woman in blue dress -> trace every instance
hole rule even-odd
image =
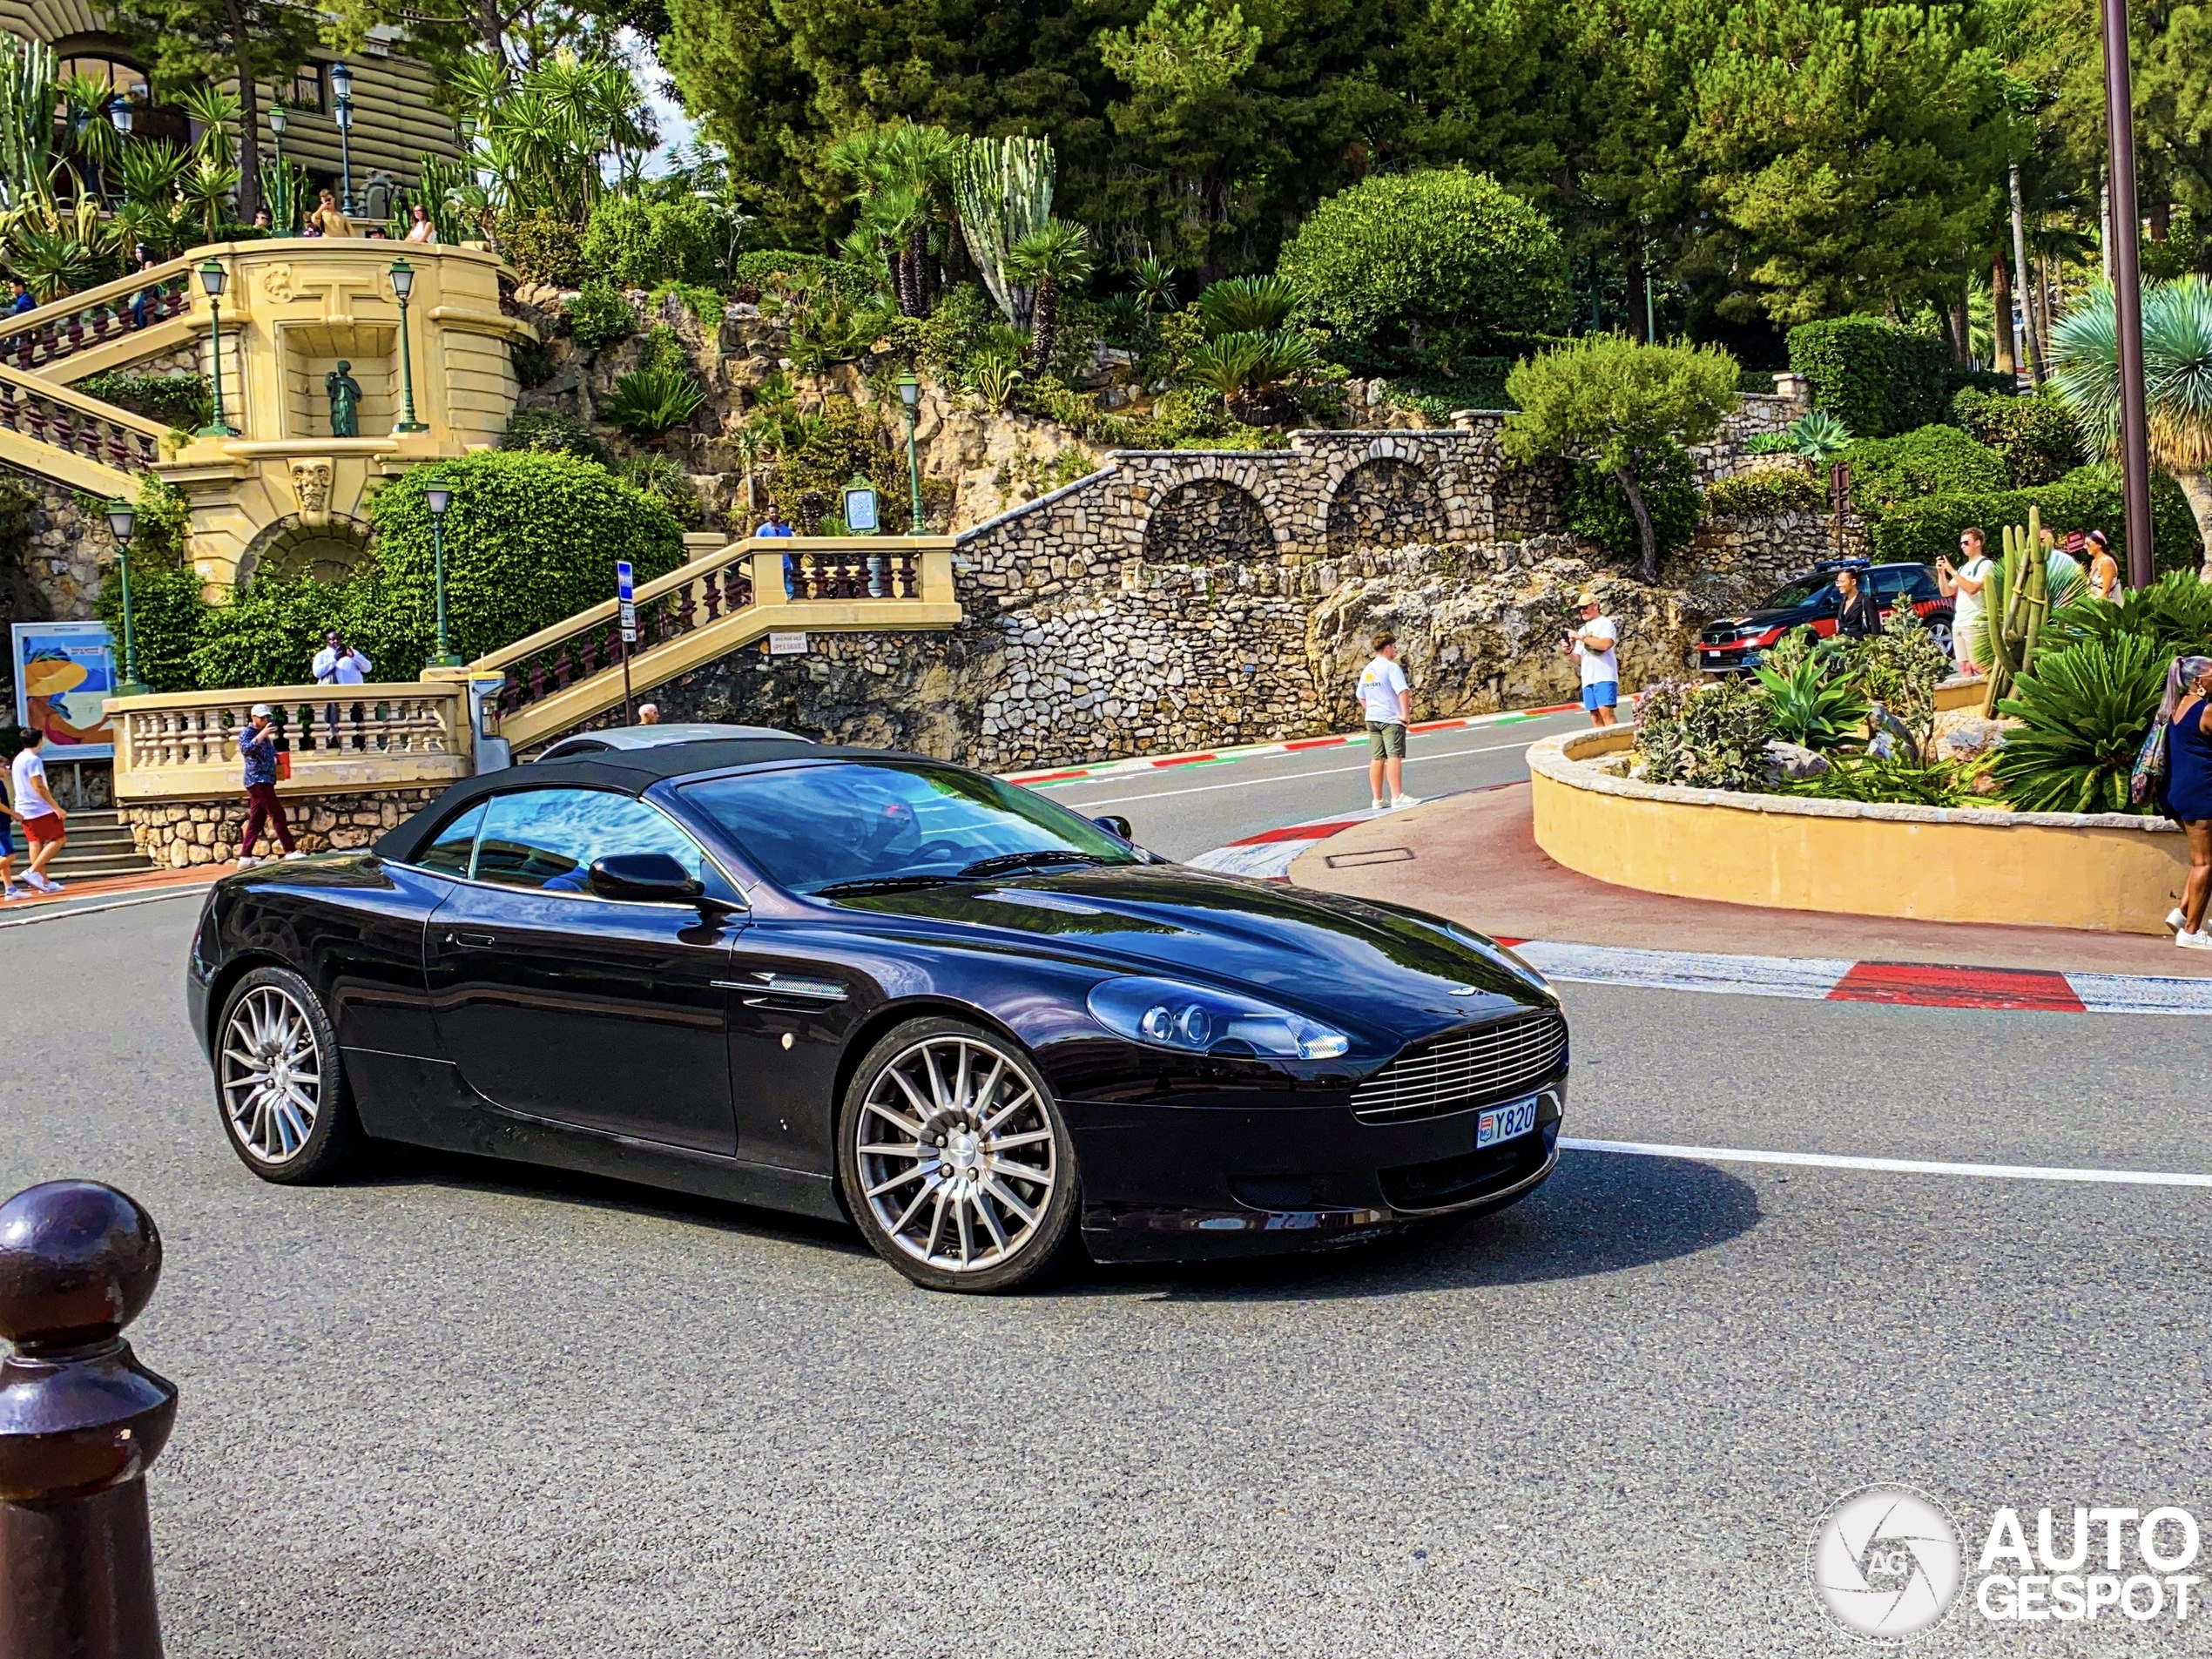
[[[2190,867],[2181,905],[2167,920],[2177,927],[2176,944],[2183,948],[2212,950],[2212,934],[2206,931],[2207,899],[2212,899],[2212,719],[2206,711],[2212,697],[2212,658],[2195,656],[2177,658],[2169,670],[2162,713],[2168,723],[2168,765],[2161,805],[2188,836]]]

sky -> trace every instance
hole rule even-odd
[[[667,90],[667,75],[655,55],[651,41],[625,28],[621,37],[629,50],[633,76],[650,106],[663,143],[645,165],[648,176],[665,172],[671,167],[674,150],[691,141],[698,128]]]

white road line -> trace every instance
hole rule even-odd
[[[192,885],[152,894],[90,905],[64,905],[0,921],[0,928],[13,927],[123,908],[177,898],[200,895],[207,890],[205,885]]]
[[[1369,763],[1365,761],[1354,765],[1325,768],[1264,778],[1238,779],[1213,785],[1150,792],[1147,793],[1095,800],[1062,802],[1070,806],[1091,806],[1135,803],[1197,792],[1204,792],[1230,788],[1251,788],[1278,783],[1367,770]],[[1527,748],[1537,738],[1525,741],[1406,757],[1408,766],[1423,761]]]
[[[1719,1163],[1739,1163],[2036,1181],[2212,1188],[2212,1174],[1959,1163],[1581,1139],[1561,1137],[1558,1146],[1572,1150]]]

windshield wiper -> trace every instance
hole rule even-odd
[[[1028,867],[1069,863],[1100,864],[1107,861],[1096,854],[1071,850],[1040,850],[1008,853],[985,858],[964,867],[958,873],[959,879],[965,880],[1005,873]]]
[[[951,884],[955,878],[944,875],[918,875],[847,880],[830,884],[815,890],[813,896],[827,897],[926,888]]]

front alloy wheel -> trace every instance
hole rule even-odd
[[[1077,1205],[1074,1160],[1064,1124],[1041,1078],[1013,1045],[962,1022],[934,1019],[912,1022],[894,1030],[869,1053],[855,1076],[841,1113],[840,1165],[848,1205],[874,1248],[908,1278],[927,1288],[978,1291],[1009,1289],[1041,1271],[1062,1247]]]
[[[263,1180],[298,1184],[331,1177],[352,1155],[354,1138],[353,1115],[333,1030],[319,1000],[306,982],[287,970],[264,967],[245,976],[232,992],[221,1018],[214,1060],[218,1096],[226,1132],[241,1161]]]

